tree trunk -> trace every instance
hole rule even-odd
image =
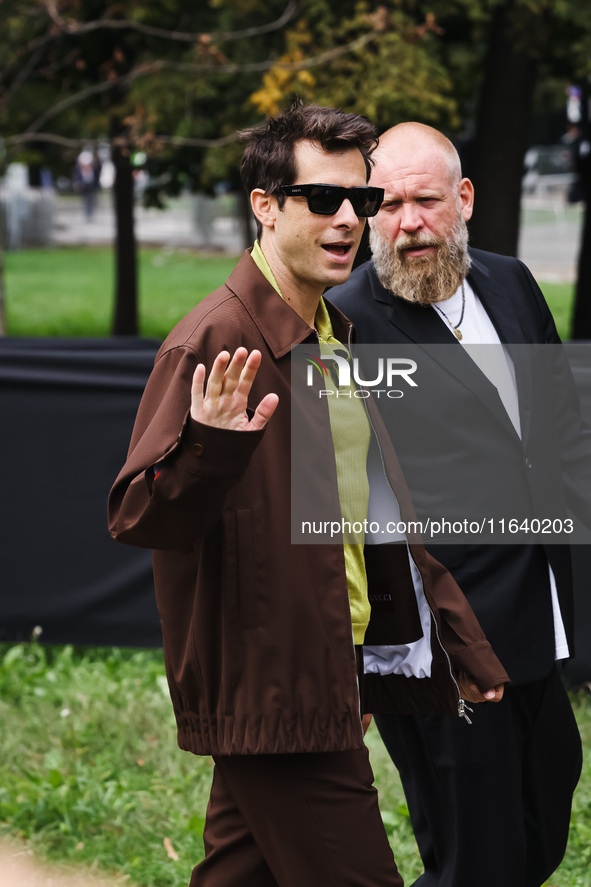
[[[474,150],[475,211],[470,224],[471,243],[476,247],[507,255],[516,256],[518,244],[523,160],[529,142],[534,88],[536,77],[536,64],[523,45],[517,45],[510,21],[514,3],[510,0],[496,9],[491,25],[484,80],[478,114]]]
[[[572,339],[587,340],[591,339],[591,178],[591,153],[588,148],[591,137],[591,125],[589,119],[589,90],[584,88],[581,101],[582,115],[579,145],[578,170],[579,180],[585,204],[585,212],[579,252],[577,280],[575,292],[575,301],[571,335]]]
[[[113,148],[112,158],[115,168],[115,178],[113,190],[116,226],[115,245],[115,308],[112,329],[112,335],[137,335],[139,330],[138,319],[137,262],[137,250],[134,227],[134,181],[130,150],[117,146]]]
[[[3,228],[1,218],[0,220],[0,336],[5,336],[7,331],[6,326],[6,307],[5,300],[4,277],[4,263]]]
[[[253,217],[250,202],[250,197],[242,186],[237,193],[237,204],[243,241],[243,249],[247,249],[253,245],[252,221]]]
[[[7,334],[6,311],[5,289],[4,280],[4,239],[5,235],[4,226],[4,212],[0,204],[0,336],[4,336]]]
[[[591,196],[589,188],[587,194],[583,228],[582,230],[575,295],[575,302],[573,316],[571,338],[579,340],[591,340],[591,214],[589,210]]]

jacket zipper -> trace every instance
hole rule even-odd
[[[472,721],[467,714],[467,712],[473,713],[473,710],[462,697],[459,685],[453,671],[450,657],[441,639],[438,624],[434,616],[432,609],[425,594],[425,600],[429,608],[438,643],[446,658],[450,676],[455,686],[458,697],[458,716],[465,719],[467,723],[471,725]],[[420,572],[409,549],[407,544],[407,548],[409,555],[412,559],[420,576]]]

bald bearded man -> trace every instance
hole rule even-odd
[[[442,508],[457,501],[457,483],[476,490],[482,502],[510,500],[518,487],[539,494],[550,481],[528,457],[528,447],[543,437],[543,416],[522,414],[527,392],[515,378],[506,349],[502,348],[510,372],[507,395],[498,402],[497,379],[475,368],[465,345],[560,342],[551,314],[530,272],[519,260],[468,248],[468,223],[475,198],[472,183],[461,175],[460,160],[452,143],[439,131],[415,122],[393,127],[380,138],[370,183],[386,190],[382,207],[372,222],[370,238],[373,259],[356,270],[348,282],[331,290],[331,299],[354,322],[359,343],[450,346],[437,371],[438,396],[431,411],[420,410],[420,398],[380,399],[380,406],[417,507],[435,502]],[[430,549],[445,564],[463,590],[512,681],[501,704],[478,709],[471,727],[436,717],[376,715],[377,726],[402,779],[425,871],[414,884],[418,887],[539,887],[559,864],[566,848],[572,797],[581,770],[581,745],[574,717],[555,662],[572,654],[572,594],[569,550],[562,545],[441,544]],[[572,455],[570,490],[588,521],[589,469],[581,469],[582,448]],[[504,470],[475,473],[467,439],[480,441],[482,460],[501,441]],[[453,453],[453,472],[441,468],[440,452]],[[569,386],[562,407],[570,409],[574,395]]]

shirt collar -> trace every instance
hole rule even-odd
[[[323,298],[321,297],[315,316],[315,326],[318,333],[319,339],[323,343],[336,345],[340,344],[334,336],[333,329],[329,313]],[[250,254],[256,265],[266,279],[273,287],[278,294],[283,298],[279,286],[257,238]]]

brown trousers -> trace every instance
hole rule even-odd
[[[368,753],[365,748],[358,751],[330,753],[216,757],[213,780],[204,833],[206,857],[193,871],[190,887],[403,887],[380,815]]]

